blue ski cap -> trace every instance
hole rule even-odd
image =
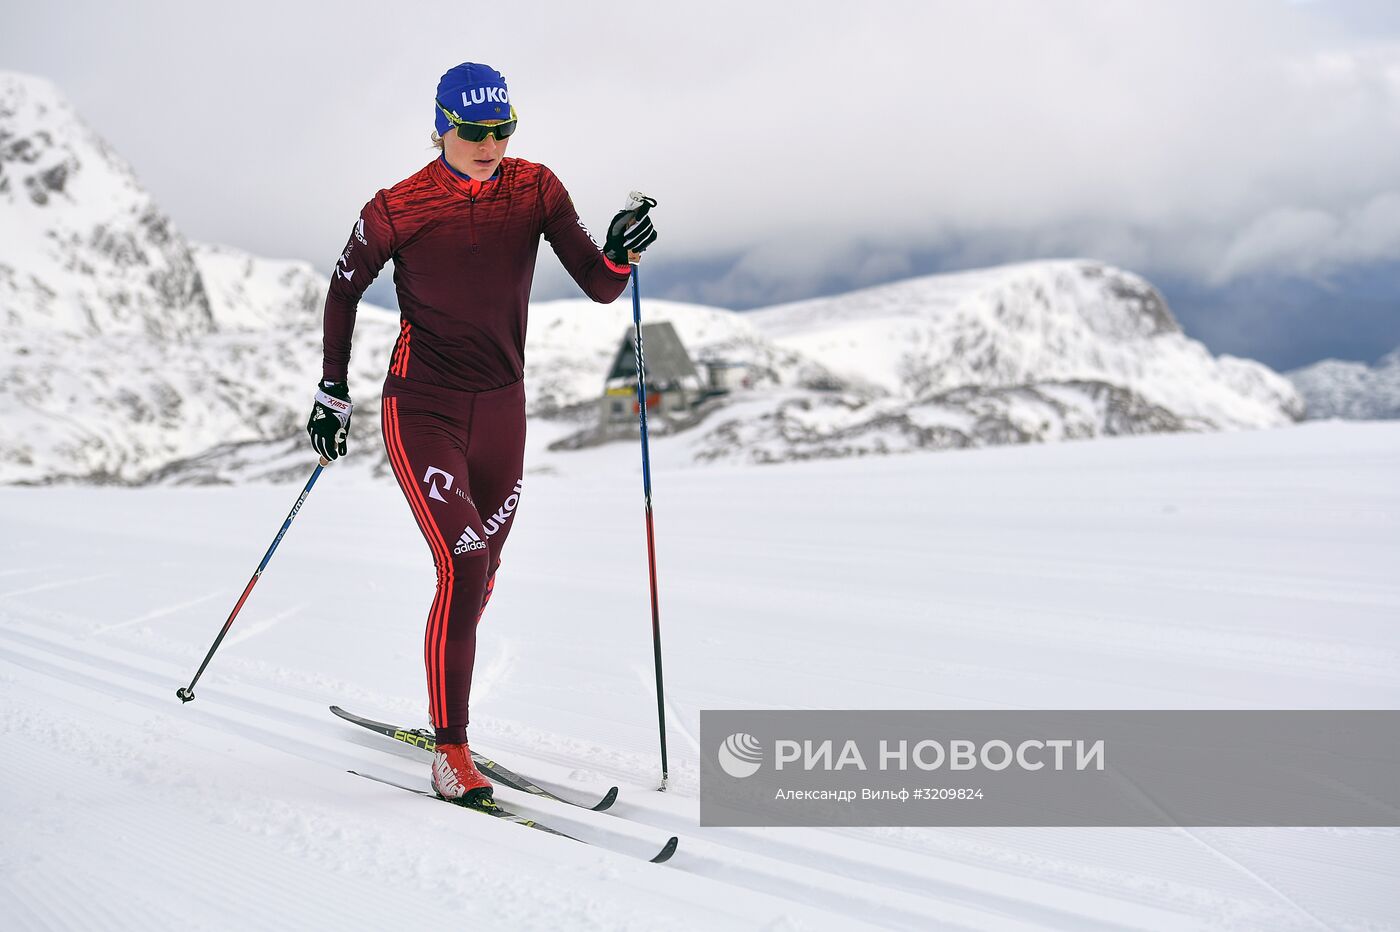
[[[442,75],[437,87],[436,100],[453,113],[458,119],[473,122],[509,119],[510,103],[505,79],[501,73],[484,64],[465,62],[451,69]],[[438,107],[434,105],[435,127],[440,136],[446,136],[452,125]]]

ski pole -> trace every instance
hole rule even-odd
[[[234,607],[188,686],[177,688],[176,695],[184,704],[195,699],[193,688],[204,671],[270,560],[273,554],[294,520],[320,474],[330,461],[322,456],[296,502]]]
[[[663,678],[656,568],[647,422],[645,370],[640,308],[639,269],[634,262],[631,267],[634,329],[634,344],[637,373],[637,393],[639,413],[645,506],[653,642],[662,776],[660,790],[664,791],[667,787],[668,771]],[[656,202],[634,191],[629,198],[628,207],[653,206]]]

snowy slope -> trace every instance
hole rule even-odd
[[[1172,412],[1185,423],[1214,428],[1278,426],[1302,415],[1297,395],[1287,381],[1261,364],[1228,356],[1213,357],[1203,344],[1184,336],[1161,296],[1143,278],[1093,261],[1028,262],[967,273],[922,277],[829,298],[815,299],[755,312],[752,317],[764,334],[833,368],[837,373],[861,373],[897,396],[924,402],[968,385],[1000,390],[1047,383],[1094,382],[1117,386]]]
[[[1360,362],[1329,359],[1286,373],[1305,399],[1308,418],[1387,419],[1400,418],[1400,347],[1378,361],[1374,368]]]
[[[257,257],[227,246],[194,243],[193,252],[209,301],[215,328],[223,332],[260,332],[274,334],[284,330],[318,329],[328,278],[305,262]]]
[[[739,315],[662,301],[645,301],[646,319],[672,321],[694,357],[746,363],[756,375],[754,389],[735,396],[695,431],[661,441],[685,448],[692,463],[724,461],[762,463],[1129,434],[1280,426],[1300,417],[1303,404],[1290,382],[1260,364],[1227,356],[1213,357],[1202,344],[1185,336],[1156,290],[1133,274],[1088,261],[1028,263],[970,273],[934,276]],[[555,406],[597,398],[599,380],[628,324],[624,308],[590,311],[580,302],[556,302],[532,310],[527,381]],[[614,323],[610,331],[596,323],[608,315]]]
[[[303,428],[320,365],[319,309],[325,283],[307,264],[264,260],[228,249],[196,246],[190,250],[207,291],[214,327],[176,340],[140,333],[85,334],[49,331],[40,339],[0,346],[0,408],[15,428],[0,435],[0,482],[46,482],[73,476],[88,482],[142,482],[172,462],[197,456],[216,446],[292,436]],[[356,338],[362,350],[353,373],[362,390],[360,417],[371,422],[377,418],[377,385],[382,381],[381,364],[398,329],[392,317],[381,309],[365,306],[357,319]]]
[[[1265,427],[1287,424],[1301,416],[1303,402],[1289,382],[1256,362],[1211,354],[1200,342],[1185,337],[1160,295],[1141,277],[1090,261],[1032,262],[959,274],[931,276],[745,314],[766,340],[832,372],[837,392],[778,392],[763,398],[749,397],[710,418],[700,433],[671,441],[686,446],[694,462],[776,462],[1148,433]]]
[[[127,165],[86,126],[53,86],[39,78],[0,71],[0,373],[0,405],[6,428],[0,435],[0,483],[53,481],[69,477],[96,482],[142,482],[168,463],[203,453],[215,445],[289,436],[300,426],[319,367],[319,308],[326,280],[305,263],[260,259],[233,249],[189,243],[142,188]],[[387,314],[367,308],[360,331],[365,348],[384,352],[394,331]],[[367,356],[362,374],[378,369]]]
[[[8,344],[16,340],[15,328],[71,334],[136,334],[172,339],[207,333],[213,326],[210,307],[187,243],[163,211],[140,186],[128,165],[97,136],[47,80],[0,70],[0,334]],[[34,347],[42,337],[24,341]]]
[[[1122,929],[1375,930],[1400,928],[1400,829],[730,829],[698,827],[696,742],[701,708],[1396,708],[1400,698],[1400,534],[1400,423],[1331,423],[1272,430],[972,450],[937,456],[679,471],[680,447],[661,447],[654,474],[673,791],[658,795],[644,538],[636,451],[619,444],[564,455],[530,450],[531,474],[481,637],[474,695],[473,744],[515,768],[580,797],[623,786],[613,811],[593,814],[499,790],[502,801],[607,847],[581,847],[347,776],[350,767],[426,785],[425,758],[330,717],[329,703],[415,726],[425,723],[421,638],[434,580],[427,549],[392,480],[367,482],[338,464],[323,476],[187,706],[172,695],[196,667],[301,484],[231,488],[0,488],[0,876],[7,929],[489,928],[508,929]],[[634,858],[675,832],[682,849],[663,867]]]

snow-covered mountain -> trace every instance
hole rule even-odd
[[[1213,354],[1183,333],[1161,295],[1142,277],[1089,260],[1024,263],[959,274],[922,277],[830,298],[803,301],[753,313],[758,329],[778,344],[826,366],[846,380],[871,380],[884,398],[864,407],[840,398],[794,404],[765,431],[773,439],[791,428],[810,437],[818,445],[895,443],[896,448],[1033,441],[1111,434],[1278,426],[1301,418],[1302,402],[1288,381],[1257,362]]]
[[[1087,260],[1027,263],[961,274],[931,276],[739,315],[665,302],[646,302],[649,319],[672,321],[694,356],[748,364],[755,389],[735,395],[696,429],[669,441],[686,446],[689,461],[772,462],[1126,434],[1278,426],[1300,418],[1302,401],[1289,382],[1259,363],[1226,356],[1214,357],[1202,344],[1185,336],[1158,292],[1139,276]],[[619,308],[609,340],[591,340],[556,317],[566,309],[562,302],[549,309],[556,319],[539,329],[541,349],[568,346],[592,356],[584,372],[602,372],[627,321]],[[557,350],[547,358],[554,395],[580,394],[583,384],[559,367]]]
[[[320,279],[307,264],[272,263],[223,248],[212,251],[198,245],[188,248],[206,289],[213,319],[232,322],[180,340],[133,332],[82,334],[53,330],[36,339],[30,331],[0,347],[0,404],[8,429],[0,437],[0,482],[41,482],[69,479],[97,482],[140,483],[171,462],[197,456],[216,446],[286,437],[302,430],[322,351],[318,332]],[[356,369],[361,384],[375,386],[373,348],[386,352],[397,328],[388,314],[367,309],[357,324],[357,339],[367,350]],[[276,307],[290,315],[282,325],[257,327],[257,317]],[[223,298],[254,285],[259,296],[247,306]],[[374,397],[366,397],[365,419],[376,417]]]
[[[225,247],[189,243],[140,187],[129,168],[82,122],[47,81],[0,72],[0,401],[7,428],[0,436],[0,483],[58,481],[203,483],[281,477],[302,470],[298,444],[320,358],[320,305],[327,278],[302,262],[262,259]],[[745,366],[745,389],[707,403],[694,427],[661,440],[678,448],[672,463],[771,462],[1137,433],[1275,426],[1299,418],[1302,402],[1290,383],[1258,363],[1213,355],[1183,333],[1152,285],[1130,273],[1083,260],[1031,263],[954,275],[933,276],[744,314],[704,306],[645,300],[645,319],[672,322],[693,358]],[[582,299],[532,305],[526,367],[529,414],[559,441],[554,457],[592,429],[606,368],[632,324],[627,300],[604,308]],[[377,473],[386,469],[377,434],[377,397],[396,327],[390,314],[365,305],[358,319],[351,378],[356,410],[350,459]]]
[[[742,314],[667,302],[645,302],[649,320],[671,320],[693,356],[747,364],[754,387],[703,420],[701,428],[676,438],[694,462],[725,460],[772,462],[1126,434],[1279,426],[1301,418],[1302,402],[1290,382],[1257,362],[1213,354],[1183,333],[1160,294],[1143,278],[1093,261],[1027,263],[953,275],[938,275]],[[556,302],[531,311],[533,386],[544,384],[555,405],[596,397],[598,381],[628,324],[625,307],[585,316],[579,302]],[[610,328],[596,321],[611,314]]]
[[[0,327],[77,334],[138,334],[166,339],[208,333],[214,327],[209,302],[187,245],[168,217],[141,187],[129,166],[88,127],[49,82],[30,76],[0,71],[0,269]]]
[[[1383,419],[1400,418],[1400,347],[1381,358],[1374,368],[1360,362],[1329,359],[1286,373],[1306,401],[1308,418]]]
[[[286,437],[299,429],[319,366],[319,308],[326,281],[306,263],[260,259],[231,249],[190,243],[140,186],[128,166],[82,121],[50,83],[30,76],[0,72],[0,374],[0,407],[6,429],[0,433],[0,482],[41,482],[67,478],[96,482],[141,482],[165,465],[203,453],[216,445]],[[374,347],[386,347],[396,329],[388,315],[367,308],[359,329],[365,385],[373,385]]]

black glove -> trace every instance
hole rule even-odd
[[[323,381],[318,387],[312,412],[307,425],[307,431],[314,450],[322,457],[328,460],[334,460],[347,453],[346,439],[353,409],[347,383]]]
[[[615,264],[624,265],[630,262],[629,252],[639,254],[658,238],[648,213],[657,203],[655,199],[634,193],[631,200],[641,202],[618,212],[610,223],[604,247],[604,255]]]

